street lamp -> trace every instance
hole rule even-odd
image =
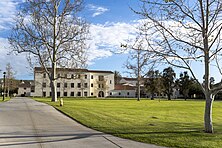
[[[5,78],[6,72],[3,72],[3,102],[5,99]]]

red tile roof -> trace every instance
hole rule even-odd
[[[115,90],[135,90],[135,87],[127,85],[124,85],[118,84],[116,85],[115,86]]]

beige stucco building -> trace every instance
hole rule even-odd
[[[57,89],[57,96],[60,97],[107,97],[114,88],[114,73],[110,71],[103,71],[95,70],[81,69],[59,68],[57,68],[57,77],[56,81]],[[35,91],[30,95],[35,96],[42,96],[47,97],[51,96],[51,91],[50,82],[49,78],[42,68],[38,67],[36,67],[34,71],[34,75]]]

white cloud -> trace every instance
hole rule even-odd
[[[137,21],[133,22],[124,23],[126,22],[108,22],[104,24],[92,24],[90,28],[91,39],[89,42],[90,47],[88,55],[90,56],[88,60],[91,65],[95,60],[112,56],[113,52],[111,51],[120,49],[121,43],[126,43],[127,40],[130,40],[135,38],[136,27],[139,23]],[[0,63],[0,70],[5,70],[5,65],[10,62],[13,67],[17,73],[16,77],[21,79],[27,77],[32,78],[29,73],[31,73],[25,54],[13,55],[8,55],[9,50],[10,46],[6,38],[1,37],[1,33],[0,35]],[[13,18],[17,12],[16,7],[24,0],[4,0],[0,2],[0,32],[4,30],[8,29],[13,22]],[[100,15],[104,13],[109,10],[103,7],[92,5],[88,5],[89,10],[93,12],[93,17]],[[2,76],[2,72],[0,72],[0,77]]]
[[[88,41],[90,48],[88,52],[88,64],[94,64],[95,61],[102,58],[106,58],[112,56],[113,54],[112,50],[113,51],[120,50],[121,48],[120,47],[121,43],[125,43],[129,40],[133,40],[135,38],[136,28],[137,24],[138,26],[138,22],[131,22],[127,23],[123,22],[108,22],[104,24],[92,24],[90,28],[91,40]],[[8,55],[9,50],[10,46],[6,38],[0,38],[0,53],[1,51],[0,58],[0,68],[1,70],[5,70],[5,66],[9,61],[13,67],[17,72],[17,78],[24,78],[26,77],[33,78],[29,76],[31,72],[28,63],[26,59],[26,55],[24,54],[20,54],[16,56],[14,55]],[[1,73],[0,76],[1,78]]]
[[[16,56],[11,54],[10,56],[9,54],[10,46],[7,39],[2,37],[2,35],[1,33],[0,35],[0,58],[0,70],[2,70],[0,73],[0,77],[2,77],[2,71],[4,71],[7,63],[10,63],[15,71],[17,72],[16,75],[17,78],[27,77],[27,74],[28,76],[30,72],[31,71],[27,70],[28,65],[24,54],[21,54]],[[8,31],[4,33],[8,33],[9,30],[14,21],[14,18],[17,12],[17,8],[19,4],[20,4],[25,1],[23,0],[1,0],[0,2],[0,33],[3,31]]]
[[[4,71],[7,63],[10,63],[13,68],[16,72],[16,78],[20,78],[19,79],[29,76],[33,72],[28,69],[30,69],[27,61],[26,58],[25,54],[21,54],[17,55],[13,54],[9,54],[10,50],[10,46],[7,39],[3,38],[0,38],[0,53],[1,51],[0,58],[0,70]],[[2,72],[1,71],[0,76],[2,76]]]
[[[21,0],[1,0],[0,3],[0,31],[4,30],[9,29],[10,26],[13,22],[13,18],[14,18],[17,11],[16,8],[21,2],[24,2]]]
[[[127,23],[123,22],[116,22],[118,23],[111,22],[113,23],[108,22],[103,25],[101,24],[92,24],[90,28],[90,33],[91,39],[89,42],[90,48],[88,52],[89,58],[88,57],[89,63],[89,64],[93,64],[93,61],[99,59],[108,57],[113,55],[113,51],[120,51],[121,49],[120,47],[121,43],[126,43],[127,41],[135,39],[135,34],[137,30],[136,28],[139,23],[139,22],[135,21],[137,22],[131,22]]]
[[[87,8],[91,11],[93,12],[92,17],[95,17],[104,13],[107,11],[108,11],[110,10],[104,7],[98,6],[92,4],[88,4],[90,5],[87,5]]]

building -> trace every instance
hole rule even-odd
[[[127,84],[131,86],[135,86],[136,88],[137,84],[137,78],[132,78],[122,77],[124,78],[120,79],[119,83],[122,84]],[[143,86],[143,81],[141,80],[142,81],[141,83]]]
[[[114,97],[137,97],[137,78],[130,78],[124,77],[119,81],[119,85],[117,85],[115,86],[115,90],[113,90],[112,95]],[[153,98],[151,97],[158,98],[166,98],[167,96],[166,94],[162,93],[154,93],[153,95],[147,91],[144,85],[144,84],[151,79],[147,78],[143,78],[140,82],[140,96],[143,98]],[[173,88],[173,92],[171,98],[177,98],[181,96],[180,94],[179,96],[179,90],[175,88]]]
[[[21,97],[26,96],[31,96],[31,93],[34,92],[34,81],[32,80],[20,80],[19,84],[18,85],[18,92],[17,96],[23,96]]]
[[[137,91],[138,87],[137,89],[137,82],[138,82],[137,78],[131,78],[123,77],[119,82],[119,84],[121,84],[123,89],[121,90],[124,91],[121,93],[125,93],[123,92],[126,91],[131,92],[130,94],[134,94],[134,96],[129,96],[132,97],[137,97],[137,93],[138,95]],[[146,98],[147,96],[147,94],[145,90],[144,83],[144,79],[141,79],[140,82],[140,97]],[[120,89],[119,90],[120,92]],[[126,93],[128,92],[125,92]]]
[[[114,97],[129,98],[134,98],[136,95],[136,87],[128,85],[120,84],[116,84],[115,87],[115,89],[110,92],[110,97]]]
[[[60,97],[107,97],[114,88],[114,73],[110,71],[103,71],[95,70],[81,69],[61,68],[57,68],[57,76],[56,80],[57,92],[57,96]],[[50,81],[47,75],[44,71],[43,68],[37,67],[34,70],[34,79],[35,87],[34,92],[30,95],[35,96],[40,96],[47,97],[51,96],[51,92]],[[50,67],[48,70],[50,71]]]

